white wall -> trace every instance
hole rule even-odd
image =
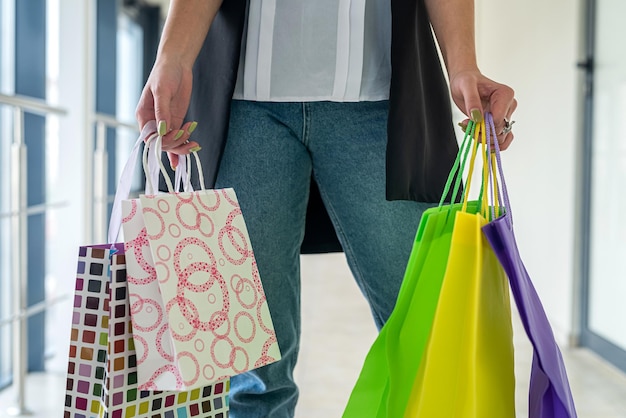
[[[574,275],[575,188],[576,150],[580,135],[576,132],[578,105],[578,71],[576,66],[581,28],[579,24],[580,0],[476,0],[478,58],[481,69],[489,78],[511,85],[515,90],[519,106],[514,116],[515,141],[503,157],[503,164],[511,198],[517,239],[523,259],[541,298],[559,342],[566,343],[572,331]]]

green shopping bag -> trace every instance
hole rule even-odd
[[[395,308],[370,349],[343,415],[344,418],[378,418],[402,416],[419,366],[422,353],[427,341],[434,314],[449,252],[455,215],[461,208],[461,204],[443,205],[443,197],[439,207],[428,209],[422,216]],[[473,131],[468,130],[442,196],[447,196],[454,178],[457,179],[452,196],[457,196],[463,171],[472,140]],[[468,203],[467,211],[476,213],[481,205],[479,201]],[[427,275],[430,280],[419,280]]]
[[[410,260],[403,284],[400,291],[396,308],[387,322],[380,332],[369,351],[360,375],[343,416],[345,418],[363,418],[386,417],[386,401],[389,391],[389,367],[387,363],[388,335],[402,327],[404,321],[402,308],[409,307],[417,281],[412,279],[419,277],[419,272],[414,270],[422,265]],[[424,213],[410,258],[412,260],[424,258],[428,252],[436,234],[437,227],[441,225],[441,219],[445,219],[446,212],[434,213],[431,209]],[[446,243],[444,238],[439,240],[437,247],[445,254]],[[439,292],[435,287],[432,291]]]

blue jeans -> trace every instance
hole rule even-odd
[[[428,205],[410,201],[387,201],[385,197],[385,165],[388,101],[349,103],[318,102],[296,103],[278,103],[233,101],[229,135],[217,179],[217,187],[233,187],[237,193],[255,254],[282,356],[278,362],[232,378],[230,400],[231,418],[292,418],[299,393],[292,374],[298,357],[300,333],[300,247],[304,234],[305,218],[311,175],[315,178],[355,279],[371,308],[376,325],[381,328],[393,309],[421,215]]]

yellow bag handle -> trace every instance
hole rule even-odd
[[[478,141],[474,142],[476,143],[471,144],[472,149],[472,153],[470,159],[470,163],[467,178],[467,183],[463,200],[462,211],[465,212],[467,211],[467,207],[472,176],[473,174],[475,163],[478,145]],[[479,134],[478,129],[474,129],[474,139],[476,140]]]
[[[481,147],[482,159],[482,169],[481,192],[479,197],[480,203],[480,208],[479,213],[486,219],[494,219],[500,216],[502,212],[502,203],[499,190],[498,177],[498,162],[495,153],[495,149],[490,141],[498,139],[491,137],[487,131],[486,123],[484,120],[478,123],[469,122],[466,132],[466,138],[471,142],[467,145],[471,148],[471,154],[469,160],[469,166],[466,185],[463,196],[462,205],[462,211],[466,213],[469,200],[469,195],[472,176],[475,169],[476,160],[479,146]],[[465,148],[465,141],[462,147]]]
[[[480,213],[485,219],[496,218],[500,216],[501,210],[501,204],[499,192],[497,173],[497,160],[490,143],[487,137],[487,128],[484,120],[475,124],[475,128],[473,134],[474,143],[472,145],[472,151],[467,179],[468,179],[463,201],[462,212],[466,211],[469,198],[469,191],[477,154],[477,150],[479,146],[481,147],[483,168],[482,166],[482,188]],[[488,213],[490,208],[492,208],[492,214]],[[493,140],[498,140],[494,137]]]

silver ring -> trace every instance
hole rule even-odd
[[[512,125],[516,122],[515,121],[511,121],[509,122],[505,117],[504,122],[504,128],[501,133],[501,135],[505,135],[509,133],[512,129]]]

